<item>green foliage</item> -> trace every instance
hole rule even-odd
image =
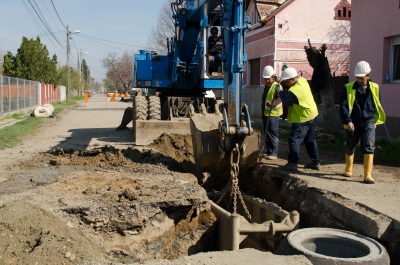
[[[78,71],[74,68],[70,68],[70,88],[71,90],[80,91],[81,95],[85,89],[85,84],[83,80],[81,82],[81,78]],[[59,84],[67,87],[68,89],[68,79],[67,66],[63,66],[57,69],[57,73],[59,80]]]
[[[21,45],[15,57],[10,51],[4,57],[4,75],[25,79],[43,82],[55,85],[58,85],[58,78],[56,70],[57,62],[58,64],[57,56],[54,54],[52,58],[49,57],[49,53],[46,46],[42,44],[38,36],[36,40],[23,37]]]
[[[107,79],[103,79],[104,87],[109,91],[114,91],[115,89],[112,81],[108,76]]]

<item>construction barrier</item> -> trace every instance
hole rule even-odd
[[[107,104],[107,102],[115,102],[120,100],[122,98],[120,97],[129,98],[132,96],[128,93],[124,93],[126,94],[120,93],[107,93],[106,102],[106,106]]]
[[[84,93],[84,102],[88,102],[88,94],[86,93]]]

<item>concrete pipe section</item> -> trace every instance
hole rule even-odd
[[[390,264],[390,259],[386,250],[381,244],[374,240],[360,234],[342,230],[323,228],[307,228],[297,230],[292,232],[287,236],[287,240],[276,250],[275,254],[280,255],[295,255],[302,254],[311,261],[314,265],[323,265],[334,264],[338,265],[353,264],[375,264]]]

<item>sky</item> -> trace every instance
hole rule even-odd
[[[151,28],[156,26],[157,19],[162,6],[166,0],[0,0],[1,19],[0,28],[0,53],[12,52],[14,56],[21,44],[22,37],[33,38],[40,36],[41,42],[46,45],[51,58],[55,53],[58,58],[59,65],[66,65],[67,59],[66,45],[67,41],[65,29],[68,25],[72,38],[70,42],[71,49],[70,62],[71,67],[77,68],[78,62],[78,53],[81,52],[89,67],[92,77],[100,84],[105,77],[105,70],[102,66],[102,59],[106,58],[108,53],[114,52],[121,56],[126,50],[135,52],[146,47]],[[80,34],[74,34],[75,30],[80,30]]]

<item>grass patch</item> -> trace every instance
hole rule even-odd
[[[31,117],[27,114],[20,114],[16,113],[9,116],[9,117],[20,121],[10,126],[0,129],[0,150],[3,150],[7,148],[11,148],[21,144],[21,137],[29,135],[35,135],[42,124],[45,118],[41,117]],[[62,112],[65,107],[73,106],[77,104],[76,100],[81,100],[84,98],[82,97],[75,97],[68,101],[62,102],[52,102],[54,109],[54,113],[58,115]]]
[[[392,161],[400,162],[400,143],[396,142],[390,143],[390,141],[385,139],[381,139],[376,141],[375,146],[375,157],[377,157],[385,160]]]
[[[52,102],[51,104],[53,105],[54,109],[54,113],[58,115],[60,113],[61,113],[64,107],[73,106],[77,105],[77,100],[83,100],[83,96],[79,97],[74,97],[68,101],[60,102]]]
[[[44,118],[34,118],[29,116],[19,122],[7,127],[0,129],[0,150],[16,146],[21,143],[20,137],[28,135],[34,135],[37,131],[37,130],[42,124]]]

